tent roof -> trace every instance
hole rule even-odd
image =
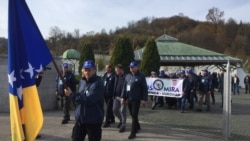
[[[79,59],[80,57],[80,52],[74,49],[68,49],[65,51],[64,52],[62,56],[63,59]]]
[[[204,49],[194,46],[179,42],[178,41],[177,39],[165,34],[156,39],[157,48],[160,56],[161,61],[161,65],[174,66],[188,66],[209,65],[219,65],[227,63],[227,61],[230,61],[232,65],[233,64],[241,63],[241,60],[239,59],[224,55],[219,53]],[[136,61],[140,61],[142,59],[142,55],[144,48],[134,51]]]

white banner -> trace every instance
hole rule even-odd
[[[148,95],[160,96],[169,97],[173,97],[180,98],[182,97],[182,93],[183,79],[169,79],[163,78],[146,78],[148,89]]]

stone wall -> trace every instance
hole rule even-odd
[[[53,110],[57,108],[58,104],[57,105],[57,100],[55,95],[56,85],[56,81],[55,81],[57,73],[55,68],[53,64],[51,63],[47,66],[53,69],[50,70],[46,70],[43,74],[43,78],[40,85],[38,89],[40,100],[43,111],[49,110]],[[9,112],[9,100],[8,81],[7,73],[8,67],[8,57],[6,56],[1,55],[0,58],[0,103],[0,112]],[[55,58],[55,60],[57,63],[59,68],[60,68],[61,60],[60,58]]]

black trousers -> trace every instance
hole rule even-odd
[[[128,100],[128,107],[130,114],[132,118],[132,123],[131,134],[136,134],[139,129],[140,131],[140,126],[138,118],[139,111],[140,105],[140,100]]]
[[[113,98],[112,97],[110,98],[105,97],[105,102],[107,106],[106,108],[105,123],[108,123],[116,121],[115,120],[115,118],[113,112]]]
[[[101,140],[102,132],[101,124],[78,124],[76,123],[73,128],[72,135],[72,141],[84,141],[86,136],[87,134],[88,136],[89,141],[99,141]]]
[[[69,120],[70,119],[70,115],[69,110],[70,112],[71,98],[68,96],[62,95],[61,97],[60,95],[61,106],[63,110],[64,116],[63,114],[63,119]]]

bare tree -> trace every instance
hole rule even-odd
[[[212,8],[208,10],[208,14],[206,16],[207,21],[210,21],[214,24],[218,24],[221,20],[222,22],[222,18],[224,15],[224,11],[222,11],[219,9],[215,7]]]
[[[59,27],[55,26],[53,28],[52,26],[49,33],[50,37],[61,38],[62,36],[62,31]]]
[[[80,37],[80,30],[79,29],[75,29],[73,35],[74,33],[74,37],[77,39],[81,38]]]
[[[63,32],[59,27],[55,26],[51,28],[50,31],[49,36],[50,34],[49,41],[50,44],[52,51],[53,49],[54,55],[60,55],[62,53],[61,42],[62,39],[65,38],[65,33],[63,33]]]
[[[223,21],[222,17],[224,16],[224,11],[222,11],[219,9],[215,7],[212,8],[208,10],[208,14],[206,16],[207,21],[209,21],[213,23],[214,27],[214,34],[216,40],[217,37],[217,31],[218,25],[220,22],[224,22]],[[213,49],[217,48],[217,44],[215,40],[212,42],[214,42]]]

